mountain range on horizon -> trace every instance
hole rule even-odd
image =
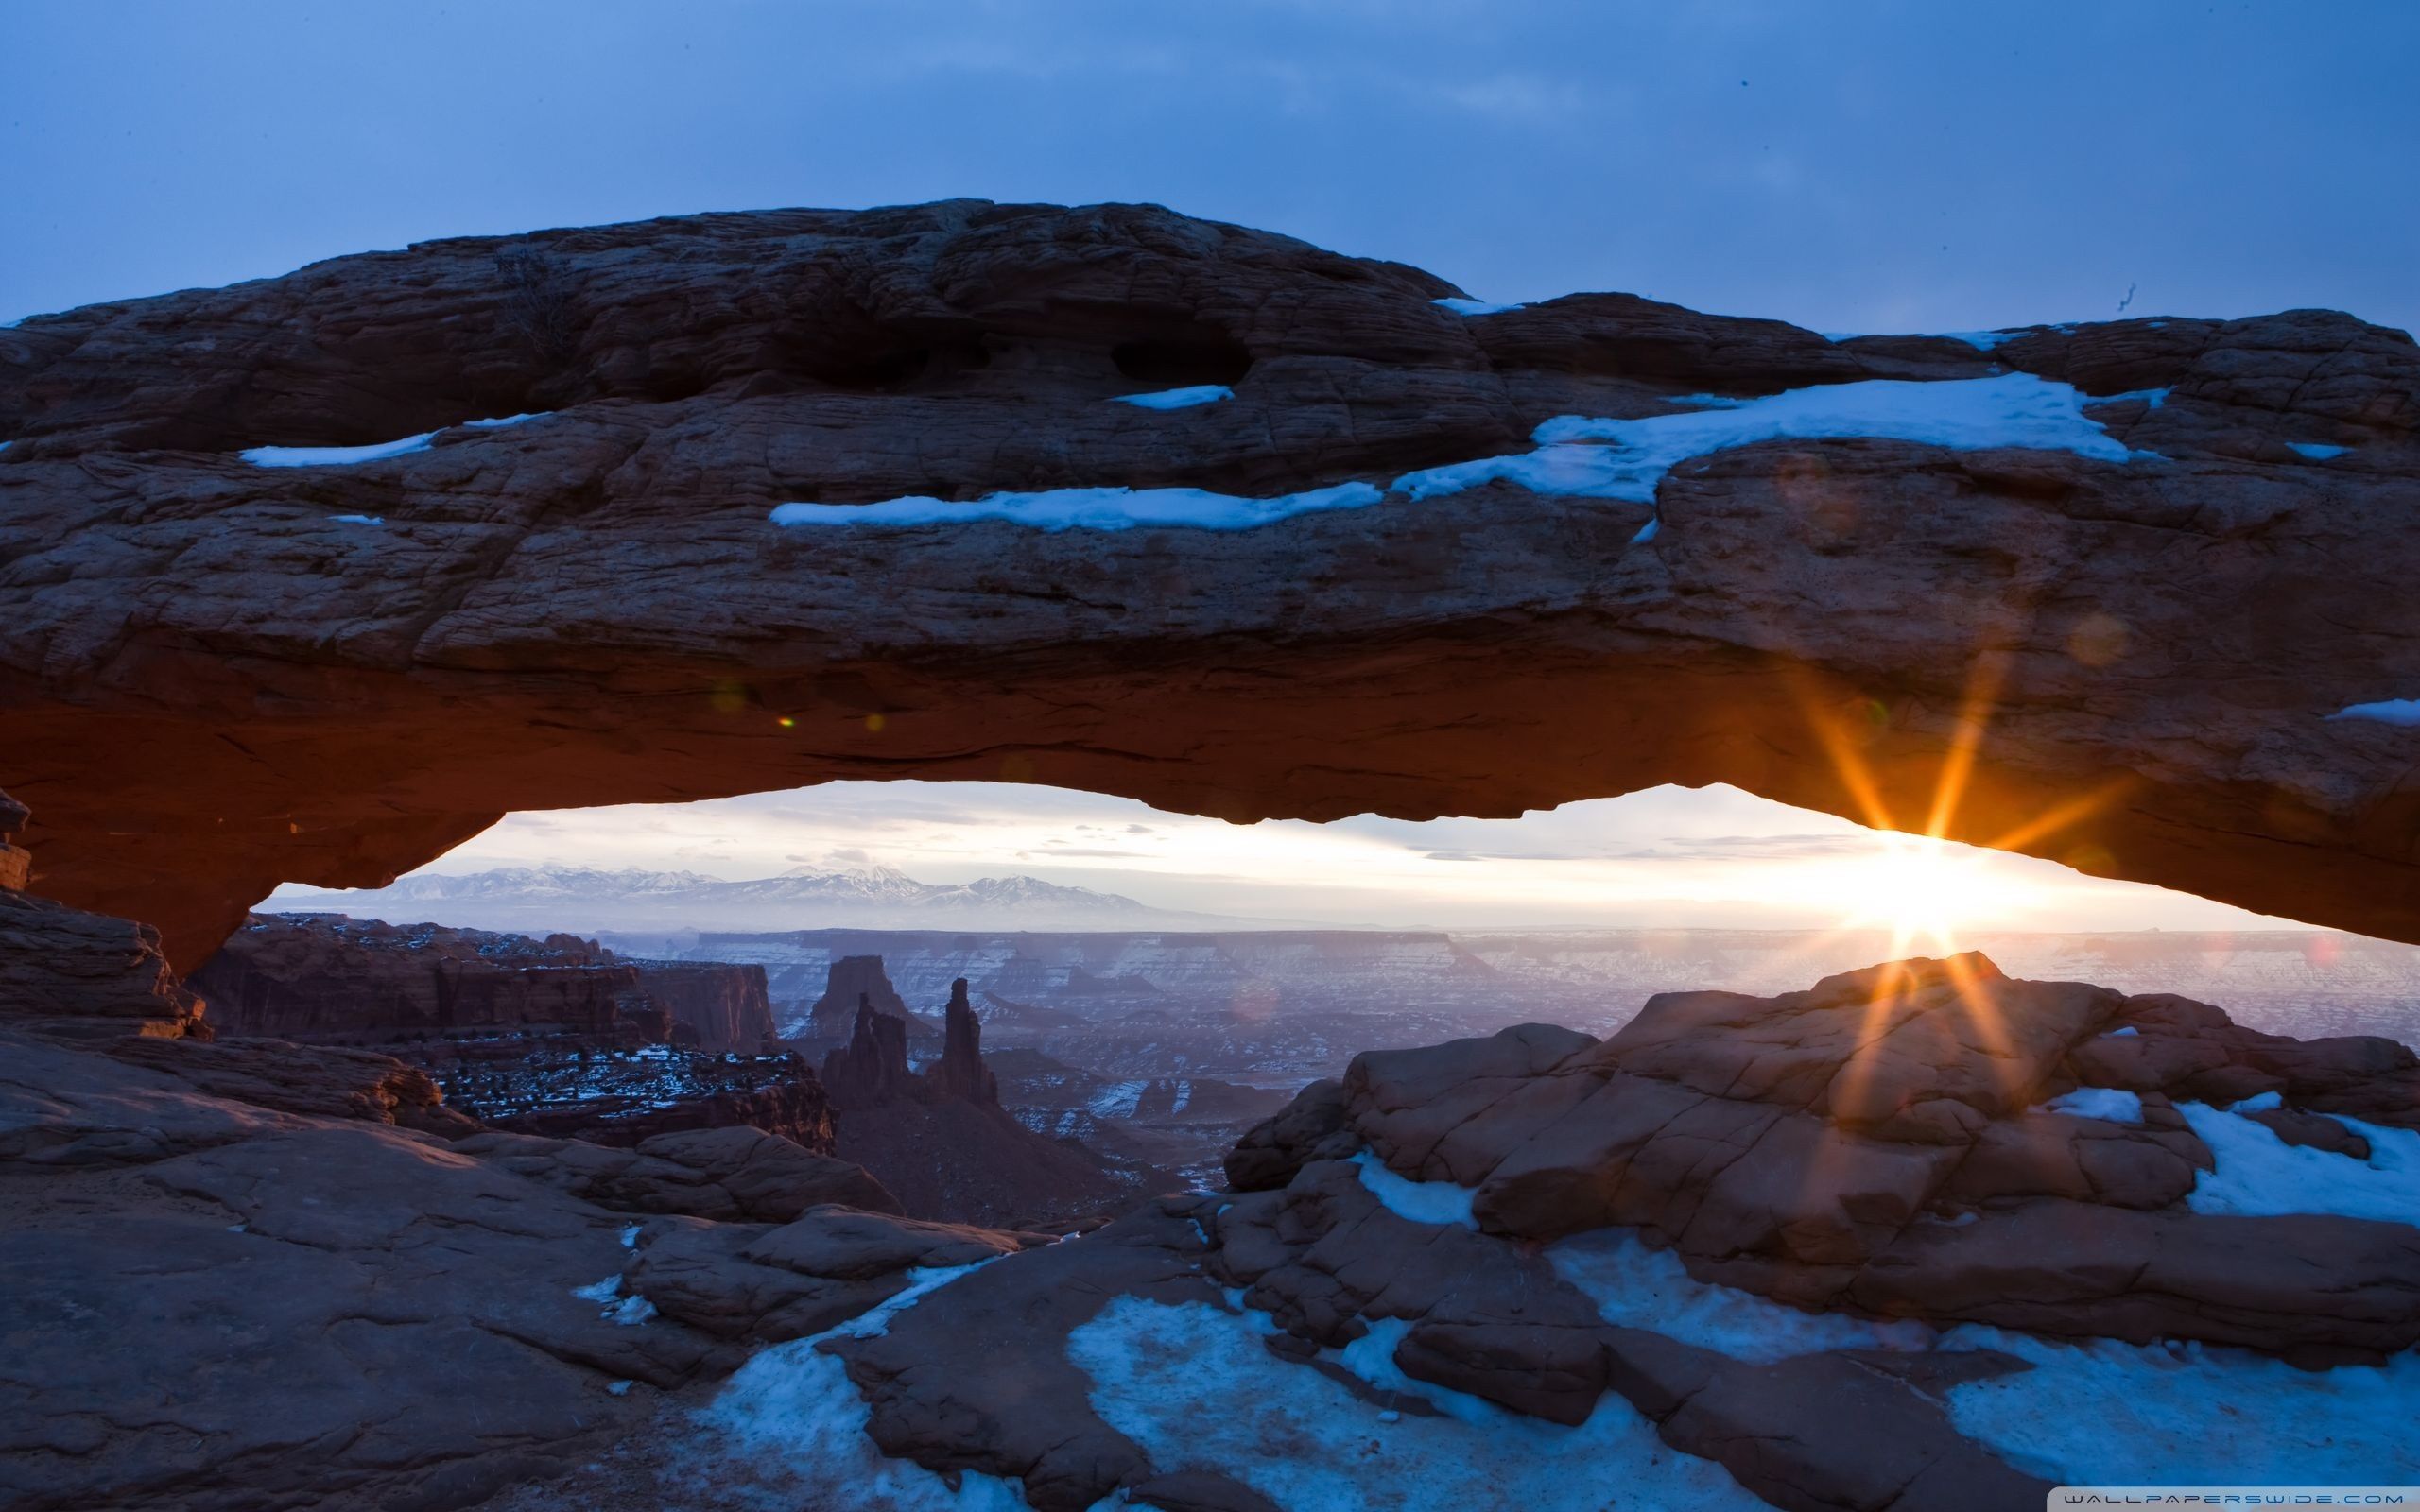
[[[600,930],[782,931],[818,928],[1031,930],[1220,929],[1278,926],[1280,921],[1156,908],[1132,898],[1017,874],[954,884],[925,883],[879,863],[825,871],[804,867],[769,878],[728,880],[692,871],[549,864],[458,873],[416,873],[376,889],[282,888],[261,906],[267,910],[338,911],[397,923],[429,921],[466,927],[592,933]]]

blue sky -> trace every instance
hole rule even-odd
[[[1495,300],[1613,288],[1833,330],[1947,329],[2108,316],[2133,285],[2135,313],[2229,315],[2319,303],[2407,328],[2420,323],[2420,197],[2411,193],[2420,137],[2420,7],[2395,0],[2301,4],[2015,3],[1536,3],[1532,0],[1198,0],[1194,3],[247,3],[232,6],[13,0],[0,10],[9,85],[0,105],[0,320],[97,300],[278,273],[316,258],[443,235],[777,205],[860,206],[957,196],[1067,201],[1146,199],[1426,266]]]
[[[2233,315],[2321,304],[2408,329],[2420,325],[2418,6],[2389,0],[2329,4],[1858,3],[1270,0],[635,4],[247,0],[239,6],[11,0],[1,8],[0,318],[283,272],[314,259],[434,237],[774,205],[863,206],[957,196],[1062,201],[1142,199],[1424,266],[1497,301],[1611,288],[1834,332],[1970,329],[2131,314]],[[1966,887],[1972,911],[2106,926],[2241,922],[2230,910],[1996,858],[1954,878],[1904,865],[1838,824],[1734,794],[1661,791],[1524,819],[1238,831],[1079,796],[985,789],[941,799],[912,786],[739,799],[724,809],[518,816],[441,866],[548,859],[683,866],[737,876],[836,858],[890,861],[936,881],[1019,869],[1216,911],[1404,922],[1487,906],[1621,920],[1792,921],[1837,907],[1847,865],[1876,897]]]

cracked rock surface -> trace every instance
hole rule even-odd
[[[2238,1029],[2207,1005],[2003,977],[1980,955],[1849,972],[1781,998],[1668,993],[1607,1041],[1541,1024],[1420,1050],[1369,1053],[1238,1142],[1226,1192],[1168,1196],[1096,1233],[985,1266],[925,1297],[875,1335],[827,1342],[867,1399],[878,1443],[932,1469],[1014,1478],[1036,1507],[1077,1510],[1115,1492],[1154,1505],[1257,1506],[1254,1468],[1148,1446],[1082,1363],[1086,1331],[1134,1306],[1230,1317],[1275,1359],[1343,1383],[1386,1423],[1485,1404],[1581,1434],[1611,1413],[1636,1413],[1671,1450],[1720,1466],[1737,1489],[1798,1512],[2038,1507],[2051,1481],[1957,1412],[1958,1394],[2027,1375],[2060,1349],[2143,1349],[2156,1377],[2208,1344],[2293,1363],[2315,1381],[2404,1356],[2420,1337],[2420,1227],[2315,1211],[2253,1217],[2198,1211],[2187,1198],[2220,1162],[2177,1108],[2218,1095],[2263,1099],[2300,1118],[2331,1125],[2351,1105],[2388,1139],[2420,1127],[2420,1073],[2406,1048],[2370,1040],[2290,1040]],[[1623,1245],[1675,1266],[1661,1281],[1633,1262],[1609,1294],[1601,1267]],[[1720,1297],[1754,1327],[1708,1332],[1696,1309]],[[2270,1401],[2246,1396],[2244,1435],[2268,1434]],[[2339,1139],[2307,1146],[2371,1172]],[[1204,1478],[1153,1500],[1171,1474]]]
[[[1228,1190],[1163,1195],[1077,1239],[921,1221],[891,1212],[863,1172],[746,1128],[667,1134],[628,1149],[450,1127],[376,1057],[256,1041],[0,1032],[1,1493],[23,1507],[588,1507],[929,1504],[977,1476],[1044,1512],[1075,1512],[1113,1498],[1170,1512],[1263,1512],[1300,1504],[1304,1474],[1402,1486],[1426,1463],[1471,1485],[1549,1485],[1805,1512],[1989,1512],[2032,1506],[2075,1464],[1972,1404],[2068,1357],[2152,1370],[2150,1405],[2214,1356],[2308,1383],[2377,1375],[2378,1392],[2407,1391],[2420,1322],[2420,1227],[2343,1213],[2204,1211],[2206,1180],[2247,1181],[2237,1136],[2202,1138],[2220,1116],[2348,1180],[2392,1172],[2420,1121],[2420,1063],[2383,1040],[2290,1040],[2238,1029],[2207,1005],[2007,978],[1972,954],[1853,971],[1777,998],[1668,993],[1608,1040],[1537,1024],[1421,1050],[1367,1053],[1237,1143]],[[2258,1439],[2298,1387],[2265,1377],[2239,1434]],[[724,1440],[736,1412],[771,1436]]]

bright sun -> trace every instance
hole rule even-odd
[[[1841,880],[1849,927],[1888,927],[1902,945],[1920,941],[1945,950],[1951,948],[1960,928],[2005,919],[2024,907],[2021,890],[1990,874],[1985,854],[1926,836],[1887,833],[1882,852],[1857,865]]]

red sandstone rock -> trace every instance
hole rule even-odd
[[[939,1026],[911,1011],[888,979],[880,955],[842,956],[829,965],[825,990],[809,1010],[809,1038],[820,1040],[841,1040],[853,1038],[862,1005],[870,1005],[875,1011],[905,1022],[911,1033],[934,1033]]]
[[[1299,1234],[1319,1239],[1322,1277],[1297,1280],[1279,1310],[1316,1338],[1334,1331],[1337,1285],[1357,1296],[1386,1290],[1352,1278],[1367,1248],[1334,1237],[1340,1216],[1359,1210],[1340,1157],[1360,1142],[1403,1176],[1469,1185],[1482,1228],[1533,1242],[1615,1225],[1677,1249],[1694,1275],[1800,1304],[2135,1340],[2177,1336],[2259,1348],[2303,1359],[2393,1353],[2420,1340],[2420,1231],[2404,1225],[2318,1215],[2220,1219],[2188,1211],[2184,1199],[2214,1160],[2168,1098],[2227,1099],[2281,1089],[2298,1118],[2357,1099],[2365,1115],[2406,1124],[2420,1118],[2420,1084],[2402,1047],[2365,1040],[2298,1041],[2237,1029],[2218,1008],[2170,997],[2129,997],[2079,984],[2010,981],[1978,954],[1842,973],[1802,992],[1762,999],[1729,993],[1665,993],[1606,1042],[1530,1024],[1480,1040],[1357,1057],[1335,1104],[1316,1090],[1237,1145],[1236,1165],[1257,1186],[1286,1180],[1280,1201]],[[2080,1084],[2137,1090],[2142,1120],[2117,1124],[2039,1106]],[[1251,1243],[1244,1252],[1271,1266],[1301,1239]]]
[[[664,1009],[644,988],[641,971],[568,935],[544,940],[423,923],[401,925],[333,916],[256,915],[187,981],[215,1005],[214,1022],[223,1032],[363,1044],[458,1031],[523,1030],[642,1040],[664,1038]]]
[[[999,1107],[997,1076],[984,1066],[980,1046],[981,1023],[971,1008],[966,979],[959,978],[952,983],[952,994],[945,1009],[945,1043],[942,1057],[924,1074],[935,1095],[984,1107]]]
[[[1349,1158],[1364,1141],[1353,1124],[1340,1084],[1327,1079],[1311,1082],[1282,1110],[1245,1132],[1224,1160],[1224,1172],[1231,1190],[1252,1192],[1280,1188],[1289,1183],[1308,1160]]]
[[[292,1045],[270,1040],[246,1039],[213,1043],[190,1039],[134,1038],[111,1043],[106,1052],[123,1061],[174,1077],[210,1096],[313,1116],[369,1120],[456,1138],[477,1131],[478,1122],[444,1105],[438,1088],[424,1071],[389,1057],[362,1051]]]
[[[478,1133],[456,1143],[457,1150],[493,1161],[515,1174],[615,1211],[658,1214],[684,1214],[719,1221],[789,1222],[809,1209],[831,1202],[879,1212],[898,1212],[899,1203],[861,1167],[783,1138],[748,1127],[731,1126],[657,1135],[630,1149],[502,1131]]]
[[[30,853],[12,843],[29,816],[26,807],[11,799],[5,791],[0,791],[0,891],[19,890],[25,886],[30,869]]]
[[[821,1077],[837,1108],[872,1107],[887,1101],[914,1095],[923,1090],[909,1070],[907,1049],[907,1025],[903,1018],[876,1009],[868,994],[859,994],[850,1043],[826,1055]]]
[[[34,318],[0,340],[0,771],[38,804],[42,885],[69,902],[157,921],[180,964],[200,961],[275,883],[380,884],[518,809],[711,797],[849,777],[1001,778],[1098,789],[1231,818],[1512,813],[1669,782],[1720,782],[1858,818],[1918,824],[1979,713],[1988,722],[1949,834],[2391,938],[2420,936],[2420,790],[2403,730],[2326,716],[2420,685],[2407,481],[2420,463],[2420,352],[2408,336],[2327,312],[2031,329],[1986,352],[1939,337],[1847,340],[1599,294],[1472,320],[1436,307],[1440,279],[1150,208],[948,204],[855,213],[781,211],[441,243],[319,264],[285,278]],[[772,506],[1074,486],[1184,484],[1259,495],[1514,451],[1553,415],[1652,416],[1691,389],[1743,397],[1836,378],[1979,378],[2002,368],[2100,394],[2167,389],[2092,410],[2137,461],[1872,441],[1776,441],[1720,454],[1663,483],[1658,535],[1634,543],[1645,507],[1532,495],[1507,485],[1234,530],[1034,531],[1008,524],[784,531]],[[428,450],[356,468],[257,469],[244,447],[381,441],[435,429]],[[1233,384],[1233,401],[1163,414],[1105,402],[1187,380]],[[497,431],[458,422],[533,410],[551,418]],[[2313,463],[2290,440],[2350,448]]]
[[[1046,1236],[926,1223],[843,1207],[817,1207],[781,1228],[671,1221],[651,1224],[643,1231],[625,1284],[668,1315],[717,1335],[776,1342],[817,1333],[880,1302],[908,1285],[909,1268],[973,1264],[1053,1240]]]
[[[837,1152],[867,1168],[918,1218],[996,1227],[1023,1227],[1105,1216],[1141,1194],[1098,1156],[1070,1141],[1052,1140],[1027,1128],[998,1104],[996,1076],[982,1063],[978,1026],[959,980],[947,1011],[949,1032],[942,1057],[922,1074],[910,1072],[908,1056],[908,1024],[860,994],[852,1041],[825,1057],[821,1077],[837,1113]],[[873,963],[871,974],[879,977],[879,958],[858,957]]]
[[[1151,1192],[1074,1141],[1054,1140],[1028,1129],[1003,1109],[949,1099],[900,1099],[841,1111],[837,1118],[836,1153],[863,1166],[895,1195],[908,1215],[940,1222],[1010,1228],[1047,1228],[1058,1233],[1122,1211]]]
[[[86,913],[26,892],[0,890],[0,1021],[54,1034],[80,1034],[107,1038],[130,1035],[178,1036],[209,1033],[202,1002],[174,980],[155,930],[127,920]]]
[[[710,1053],[739,1052],[753,1054],[765,1050],[775,1036],[765,970],[762,966],[707,962],[635,960],[628,962],[638,969],[638,988],[666,1010],[673,1022],[695,1037],[697,1048]]]
[[[2236,1025],[2217,1007],[2170,995],[2154,993],[2128,1000],[2122,1026],[2136,1032],[2100,1036],[2078,1044],[2069,1056],[2075,1075],[2091,1084],[2225,1104],[2275,1091],[2296,1107],[2322,1113],[2342,1113],[2388,1125],[2420,1128],[2420,1058],[2409,1046],[2380,1037],[2354,1036],[2301,1040]]]
[[[91,914],[22,891],[28,853],[5,843],[26,822],[27,808],[0,791],[0,1024],[50,1036],[108,1040],[127,1036],[208,1038],[213,1029],[203,1019],[204,1004],[172,975],[156,930],[129,920]]]
[[[865,1306],[898,1289],[915,1263],[953,1263],[1017,1248],[1021,1237],[885,1230],[881,1217],[826,1205],[896,1206],[861,1170],[747,1129],[666,1136],[636,1151],[487,1132],[449,1144],[406,1126],[428,1089],[387,1057],[326,1047],[133,1040],[64,1047],[0,1026],[0,1332],[10,1341],[0,1369],[8,1429],[0,1497],[11,1508],[337,1506],[457,1508],[554,1477],[661,1430],[649,1398],[729,1372],[746,1357],[730,1336],[668,1306],[638,1327],[595,1297],[598,1281],[647,1269],[637,1229],[715,1234],[699,1211],[732,1220],[731,1246],[750,1268]],[[813,1211],[815,1235],[775,1228]]]

